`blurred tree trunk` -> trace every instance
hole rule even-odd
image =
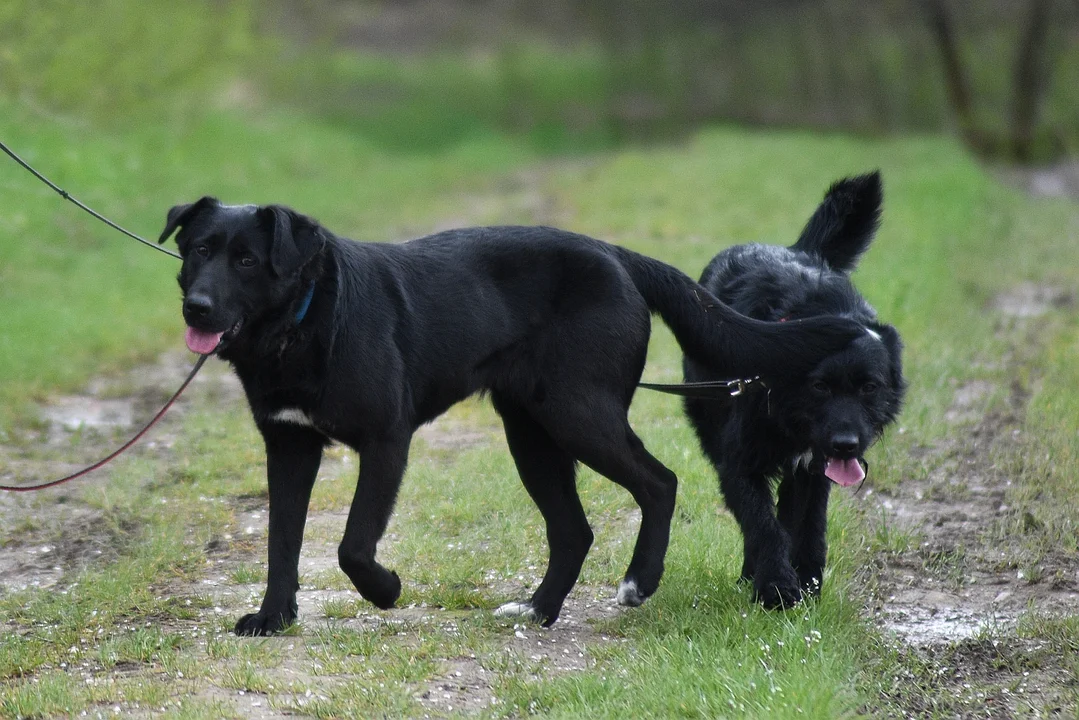
[[[954,24],[950,13],[943,0],[922,0],[921,4],[927,16],[929,29],[936,41],[943,65],[944,79],[948,94],[961,134],[968,146],[977,151],[987,150],[986,138],[976,125],[972,95],[969,79],[961,54]]]
[[[969,147],[977,153],[1003,153],[1018,161],[1027,162],[1034,158],[1038,124],[1053,70],[1053,54],[1049,35],[1052,29],[1054,0],[1028,0],[1024,4],[1029,8],[1016,41],[1016,53],[1012,73],[1010,126],[997,132],[989,132],[978,123],[967,67],[964,63],[954,21],[945,0],[921,0],[931,32],[940,52],[949,99],[963,138]]]
[[[1011,146],[1015,159],[1025,162],[1031,160],[1035,133],[1042,103],[1051,78],[1052,68],[1049,58],[1047,38],[1049,33],[1051,0],[1032,0],[1027,24],[1019,44],[1014,76]]]

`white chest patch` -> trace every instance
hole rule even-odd
[[[812,449],[809,449],[794,458],[792,462],[792,468],[795,472],[801,467],[808,470],[813,457]]]
[[[314,427],[314,424],[310,417],[303,411],[297,408],[283,408],[270,415],[269,420],[274,422],[285,423],[308,427]]]

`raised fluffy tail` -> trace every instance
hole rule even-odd
[[[618,258],[652,311],[658,313],[672,331],[686,355],[706,364],[718,374],[733,377],[777,377],[806,372],[827,355],[841,349],[865,331],[856,322],[836,317],[824,317],[778,323],[759,321],[742,315],[723,303],[706,289],[674,267],[617,246]]]
[[[837,181],[830,187],[823,200],[808,222],[797,241],[791,248],[822,258],[830,266],[837,271],[848,272],[854,269],[860,256],[868,247],[879,225],[882,205],[882,184],[879,170],[870,173]]]

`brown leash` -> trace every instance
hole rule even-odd
[[[105,465],[121,454],[133,445],[154,425],[159,421],[190,383],[201,368],[210,355],[201,355],[183,383],[167,402],[148,423],[123,445],[109,455],[86,467],[76,472],[59,479],[35,485],[16,486],[0,485],[0,491],[22,492],[40,490],[59,485],[83,476]]]
[[[768,398],[770,401],[770,389],[758,375],[757,376],[749,379],[739,379],[673,384],[638,383],[638,387],[685,397],[710,400],[729,400],[751,391],[766,390],[769,394]],[[860,492],[869,474],[869,462],[862,457],[856,460],[863,468],[864,475],[854,494]],[[767,410],[770,416],[770,402]],[[787,320],[783,318],[780,322]]]
[[[162,253],[178,259],[182,259],[180,255],[165,248],[159,246],[126,229],[112,221],[78,200],[65,190],[58,186],[30,165],[13,151],[4,143],[0,140],[0,149],[22,167],[28,171],[62,197],[99,220],[120,232],[141,243]]]

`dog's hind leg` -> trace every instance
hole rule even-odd
[[[262,428],[267,452],[267,469],[269,496],[268,578],[266,592],[259,612],[242,616],[235,626],[236,635],[268,635],[282,630],[294,621],[297,615],[296,593],[298,589],[298,564],[310,494],[319,468],[325,437],[311,429],[272,423]]]
[[[597,393],[582,393],[590,400],[547,409],[553,421],[544,425],[559,444],[588,466],[628,490],[642,510],[641,524],[631,561],[617,595],[618,603],[628,606],[639,606],[656,591],[663,573],[676,497],[677,481],[676,475],[650,454],[629,426],[625,408],[614,398],[605,398]]]
[[[508,603],[495,612],[500,615],[525,615],[549,627],[558,617],[565,598],[577,580],[581,567],[594,538],[583,509],[575,486],[576,462],[570,454],[556,445],[546,430],[522,408],[494,393],[494,405],[502,418],[509,447],[524,486],[544,517],[550,554],[548,567],[543,580],[528,603]]]
[[[363,597],[379,608],[386,609],[393,606],[400,594],[401,584],[398,575],[379,564],[375,559],[376,547],[388,523],[406,465],[411,436],[406,436],[369,442],[360,447],[361,468],[344,535],[338,549],[339,565]]]

